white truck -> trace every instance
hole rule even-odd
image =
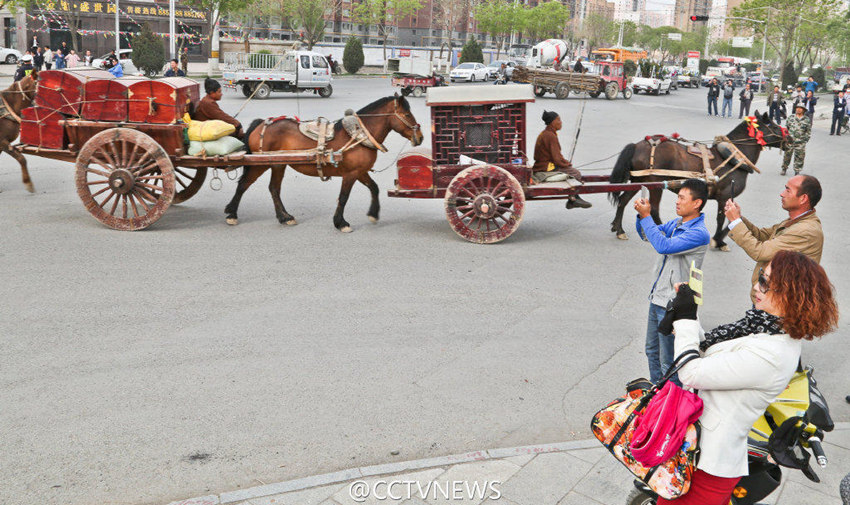
[[[553,67],[556,61],[561,65],[567,60],[568,54],[568,46],[565,41],[558,39],[547,39],[532,47],[525,66],[530,68]]]
[[[331,69],[325,56],[317,52],[301,50],[287,51],[283,56],[257,53],[249,54],[242,64],[245,68],[222,72],[225,85],[231,88],[241,87],[243,94],[247,97],[252,96],[262,99],[269,97],[272,91],[295,92],[312,91],[322,97],[330,97],[333,91]]]
[[[662,93],[669,94],[672,84],[672,80],[668,77],[656,77],[654,69],[650,77],[642,77],[640,73],[634,77],[631,84],[634,92],[635,93],[642,91],[647,94],[653,94],[658,95]]]

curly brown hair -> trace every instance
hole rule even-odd
[[[779,251],[771,261],[770,289],[773,293],[778,305],[783,314],[782,325],[787,334],[793,338],[810,340],[824,335],[836,329],[839,316],[838,308],[834,296],[834,288],[822,267],[814,261],[799,252],[789,251]]]

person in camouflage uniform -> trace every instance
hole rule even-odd
[[[806,144],[809,140],[811,135],[811,124],[806,114],[806,106],[802,103],[795,104],[795,115],[789,118],[786,123],[786,127],[790,138],[784,157],[781,174],[785,176],[793,155],[794,159],[794,172],[798,175],[802,171],[806,152]]]

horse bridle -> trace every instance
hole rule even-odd
[[[36,91],[32,89],[33,96],[31,97],[27,95],[28,91],[24,91],[20,83],[22,81],[16,81],[17,91],[11,90],[5,90],[0,93],[0,98],[2,101],[5,111],[4,115],[0,115],[0,118],[4,118],[8,116],[12,117],[17,123],[21,124],[21,117],[13,111],[5,96],[6,93],[19,93],[23,95],[25,99],[31,102],[34,100]]]
[[[412,124],[405,119],[398,111],[398,102],[394,99],[394,113],[361,114],[357,115],[362,117],[375,116],[389,116],[393,115],[399,119],[405,126],[412,130],[412,137],[414,138],[409,138],[412,144],[414,140],[416,132],[421,130],[421,127],[419,123]]]

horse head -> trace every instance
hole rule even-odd
[[[423,142],[424,138],[420,125],[412,114],[408,100],[404,97],[396,93],[393,98],[394,113],[390,121],[391,128],[401,135],[409,139],[413,146],[418,146]]]
[[[12,101],[21,103],[18,112],[22,109],[31,106],[34,100],[37,89],[38,73],[37,69],[33,69],[30,74],[13,84],[9,89],[10,92],[20,96],[19,100],[15,99]]]
[[[760,114],[756,109],[754,117],[757,124],[756,128],[761,134],[761,138],[764,142],[763,147],[777,147],[784,150],[788,134],[785,128],[773,122],[767,113]]]

